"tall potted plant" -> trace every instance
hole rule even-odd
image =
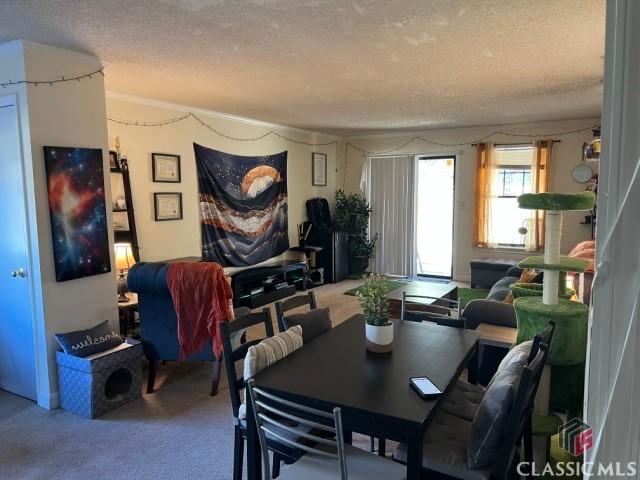
[[[369,219],[372,211],[369,204],[364,196],[355,193],[347,194],[342,190],[338,190],[335,195],[336,205],[334,218],[335,228],[339,230],[347,232],[349,239],[350,268],[352,275],[359,277],[368,269],[370,258],[374,256],[376,244],[378,238],[377,233],[373,238],[368,239],[368,231]]]
[[[385,276],[381,275],[370,275],[362,286],[358,290],[356,294],[365,316],[366,323],[365,328],[367,349],[376,353],[385,353],[392,351],[393,337],[393,324],[389,319],[389,305],[387,297],[387,282]]]

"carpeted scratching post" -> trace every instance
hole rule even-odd
[[[520,262],[518,267],[540,269],[544,271],[543,286],[532,284],[515,284],[512,289],[518,329],[516,344],[530,340],[553,320],[556,324],[547,362],[539,387],[534,410],[536,415],[547,416],[549,411],[551,380],[551,366],[581,366],[585,364],[588,329],[588,307],[581,303],[568,300],[574,293],[566,288],[566,272],[583,272],[588,264],[587,260],[560,255],[562,220],[562,211],[579,211],[592,209],[595,202],[595,195],[591,192],[583,192],[575,194],[566,194],[546,193],[521,195],[518,199],[520,209],[545,210],[545,251],[543,256],[532,256]]]

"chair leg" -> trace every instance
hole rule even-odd
[[[278,477],[280,473],[281,459],[280,454],[273,452],[272,461],[272,478],[274,479]]]
[[[533,462],[532,427],[532,416],[530,412],[527,419],[525,422],[523,437],[524,461],[529,463]]]
[[[148,380],[147,385],[147,394],[153,393],[156,376],[157,367],[158,361],[156,360],[149,360]]]
[[[215,396],[218,392],[218,388],[220,379],[221,367],[221,358],[213,361],[213,374],[211,392],[211,396]]]
[[[375,437],[371,435],[369,437],[369,450],[372,454],[374,452],[375,448]]]
[[[386,443],[385,438],[379,437],[378,442],[378,455],[384,457],[386,456]]]
[[[244,439],[240,431],[236,428],[234,439],[234,450],[233,473],[233,480],[242,480],[243,468],[244,446]]]

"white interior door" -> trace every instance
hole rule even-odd
[[[455,192],[455,156],[435,157],[421,157],[417,158],[416,183],[416,204],[415,208],[416,230],[416,249],[417,275],[452,278],[453,251],[454,202]]]
[[[28,281],[27,260],[26,212],[16,97],[12,95],[0,97],[0,188],[3,204],[0,210],[0,223],[3,231],[0,237],[0,288],[2,295],[0,306],[0,388],[31,399],[36,400],[36,383],[35,360],[31,294]]]

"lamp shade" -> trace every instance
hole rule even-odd
[[[136,263],[132,253],[131,245],[127,243],[118,243],[114,245],[115,251],[115,255],[116,269],[121,270],[127,270]]]

